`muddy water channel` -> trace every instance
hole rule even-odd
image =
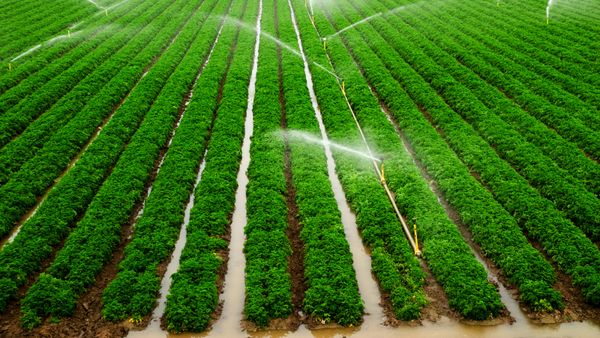
[[[427,338],[435,337],[452,338],[505,338],[509,337],[554,338],[596,338],[600,337],[600,325],[587,322],[564,323],[559,325],[548,324],[544,325],[532,324],[526,321],[494,326],[486,326],[468,325],[452,321],[445,317],[436,323],[425,322],[418,326],[385,327],[380,325],[367,327],[363,326],[356,328],[336,328],[309,330],[303,325],[296,331],[273,330],[250,333],[239,331],[238,324],[227,333],[212,332],[200,334],[182,334],[148,333],[143,337],[154,338],[201,338],[206,337],[213,338],[245,337],[268,338],[330,338],[345,337],[368,338],[390,338],[394,337]]]
[[[299,51],[303,60],[307,87],[316,119],[318,123],[322,138],[327,162],[328,175],[338,207],[342,216],[342,221],[346,238],[349,244],[353,259],[353,264],[356,274],[359,290],[363,300],[366,314],[363,325],[366,328],[375,327],[384,321],[383,311],[379,303],[381,296],[377,285],[371,273],[371,260],[363,245],[357,228],[355,215],[352,213],[348,205],[340,182],[335,171],[335,163],[332,154],[326,131],[318,104],[312,81],[312,75],[309,68],[309,63],[304,51],[297,24],[293,7],[288,0],[288,4],[291,11],[291,20],[293,24],[297,39]]]

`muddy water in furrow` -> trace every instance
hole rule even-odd
[[[187,240],[187,227],[190,221],[191,211],[195,202],[195,192],[198,185],[201,180],[202,174],[206,165],[206,156],[208,149],[207,147],[203,154],[192,193],[191,193],[185,209],[183,223],[172,255],[164,275],[161,281],[160,295],[157,306],[153,312],[150,322],[144,330],[140,331],[132,331],[127,337],[164,337],[167,333],[161,329],[161,319],[165,311],[168,292],[172,283],[172,276],[179,268],[181,256]],[[186,109],[190,103],[198,81],[211,58],[215,48],[217,45],[225,23],[221,22],[217,35],[206,58],[194,80],[191,91],[182,106]],[[144,200],[143,205],[140,211],[136,217],[136,221],[142,215],[146,200]],[[175,130],[179,126],[185,114],[185,110],[177,122]],[[161,160],[157,173],[157,175],[164,160],[164,156]],[[168,148],[173,141],[173,137],[168,140]],[[148,194],[150,194],[152,188],[150,187]]]
[[[200,167],[199,168],[194,187],[194,191],[190,195],[188,203],[185,210],[184,219],[177,242],[169,264],[161,282],[160,295],[157,306],[153,312],[150,322],[144,330],[140,331],[131,331],[127,337],[162,337],[166,336],[166,332],[161,329],[161,319],[165,310],[167,297],[172,281],[172,275],[178,270],[180,262],[181,255],[187,239],[187,227],[190,220],[191,210],[194,204],[195,198],[195,189],[201,180],[202,174],[206,165],[205,158],[207,150],[205,150]]]
[[[317,119],[322,138],[324,141],[324,147],[327,160],[327,167],[329,177],[337,204],[342,216],[342,222],[344,226],[344,231],[349,244],[353,259],[353,265],[356,272],[359,290],[364,302],[365,307],[365,311],[367,315],[362,326],[366,329],[376,327],[384,321],[384,316],[383,311],[379,303],[381,296],[377,285],[371,273],[371,261],[370,256],[364,247],[357,228],[355,215],[351,211],[346,201],[345,195],[338,177],[335,171],[335,165],[322,117],[314,90],[313,86],[312,77],[309,67],[309,62],[305,54],[296,20],[294,9],[290,1],[288,0],[288,4],[290,8],[292,21],[296,35],[299,49],[303,60],[307,86],[315,115]]]
[[[231,236],[229,246],[229,256],[227,270],[224,281],[223,293],[219,296],[223,306],[220,318],[216,321],[208,335],[222,337],[245,337],[240,325],[243,318],[243,312],[245,301],[245,259],[243,251],[245,240],[244,229],[247,223],[246,200],[246,194],[248,181],[247,172],[251,158],[250,153],[250,147],[253,130],[253,107],[255,95],[260,41],[262,10],[262,0],[259,3],[259,10],[256,23],[256,32],[252,70],[248,90],[248,96],[244,130],[244,137],[242,145],[242,158],[237,177],[238,188],[236,192],[235,206],[231,226]]]

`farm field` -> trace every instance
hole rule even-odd
[[[0,337],[395,337],[406,335],[412,337],[600,337],[600,3],[592,0],[67,0],[4,0],[0,5],[0,303]]]

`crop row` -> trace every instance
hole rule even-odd
[[[439,128],[443,128],[444,137],[470,167],[481,174],[481,178],[492,191],[496,199],[509,211],[513,213],[516,219],[532,238],[541,244],[551,258],[557,262],[560,268],[574,277],[573,284],[581,288],[587,301],[595,305],[600,300],[598,294],[600,290],[597,286],[599,278],[597,269],[600,256],[598,250],[590,240],[585,237],[581,231],[559,214],[550,202],[542,198],[509,168],[492,154],[491,150],[486,150],[468,129],[463,129],[460,124],[453,123],[451,129],[444,119],[452,116],[448,109],[414,71],[398,62],[402,58],[392,57],[396,52],[387,49],[376,54],[388,63],[389,70],[397,81],[404,84],[409,93],[427,112]],[[368,42],[377,41],[375,33],[369,33]],[[546,277],[541,279],[552,282],[551,274],[543,273]],[[374,51],[379,48],[374,42],[370,44]],[[531,271],[539,273],[545,271],[538,268]]]
[[[117,110],[114,116],[104,129],[89,147],[77,163],[52,190],[34,215],[22,226],[21,230],[12,243],[7,244],[0,253],[0,260],[3,264],[0,276],[3,290],[0,308],[4,308],[8,300],[16,295],[18,287],[25,283],[28,277],[40,269],[41,263],[52,255],[54,246],[58,245],[68,235],[71,225],[80,218],[104,180],[108,176],[128,141],[136,130],[160,91],[164,82],[169,77],[181,58],[175,51],[169,50],[169,54],[163,58],[153,67],[128,98]],[[168,11],[158,22],[164,24],[168,30],[153,36],[158,44],[165,43],[173,32],[169,32],[186,19],[174,20]],[[188,10],[192,12],[194,3],[190,3]]]
[[[360,162],[355,158],[334,151],[336,169],[348,200],[357,217],[357,226],[361,230],[362,238],[371,251],[373,271],[382,289],[389,298],[396,317],[402,320],[419,319],[421,309],[427,302],[423,290],[425,276],[406,239],[398,221],[369,161]],[[316,67],[312,67],[313,81],[316,87],[316,93],[328,133],[333,140],[346,141],[350,139],[360,139],[349,110],[340,108],[347,106],[335,78]],[[329,61],[320,44],[319,39],[304,11],[296,9],[297,19],[309,59],[328,65]],[[350,91],[360,97],[361,104],[354,106],[358,115],[369,109],[369,96],[355,92],[353,87]],[[349,72],[356,68],[343,68]],[[346,71],[341,76],[350,76]],[[373,134],[369,124],[369,135]],[[388,123],[384,118],[384,125]]]
[[[139,84],[128,98],[116,111],[113,117],[75,165],[50,192],[34,215],[23,224],[21,230],[12,243],[7,244],[0,253],[0,261],[3,265],[0,271],[0,283],[3,292],[0,301],[0,310],[4,309],[10,299],[16,296],[18,288],[26,282],[28,277],[40,269],[41,263],[51,255],[55,246],[62,242],[69,232],[71,227],[81,216],[116,162],[127,143],[143,119],[162,87],[160,83],[168,78],[176,64],[170,65],[164,61],[158,63]],[[166,12],[158,19],[157,23],[166,25],[166,31],[154,36],[154,41],[159,45],[168,41],[173,29],[186,20],[172,20],[171,12]],[[166,59],[174,62],[179,60],[171,58]],[[47,168],[41,164],[40,169]]]
[[[29,58],[22,64],[14,65],[15,69],[4,76],[0,80],[0,89],[2,93],[0,97],[0,114],[3,114],[24,99],[55,77],[59,75],[114,35],[107,24],[125,27],[143,13],[147,12],[151,7],[149,3],[135,8],[131,8],[129,12],[119,12],[108,17],[102,17],[93,28],[74,32],[70,38],[59,40],[50,47],[42,49],[35,57]]]
[[[527,64],[522,65],[510,59],[517,59],[519,55],[514,51],[508,50],[499,42],[491,37],[485,37],[481,43],[475,39],[475,29],[464,23],[449,19],[443,22],[443,26],[447,26],[449,22],[453,22],[452,28],[461,27],[460,31],[455,31],[448,35],[458,40],[463,44],[467,43],[472,47],[471,51],[473,56],[477,56],[497,68],[512,79],[510,89],[506,88],[507,95],[518,96],[517,90],[526,89],[537,101],[539,105],[552,106],[553,115],[568,117],[575,124],[581,127],[590,128],[594,134],[600,127],[600,121],[597,110],[581,101],[578,97],[564,91],[556,84],[561,82],[557,81],[549,75],[537,75],[542,72],[535,64]],[[517,96],[516,101],[527,107],[527,101],[520,101]],[[598,154],[596,149],[591,152],[598,158]],[[578,89],[583,85],[576,85]],[[526,63],[522,59],[520,63]]]
[[[402,147],[400,140],[382,112],[358,73],[346,71],[349,91],[351,101],[357,108],[357,116],[363,126],[368,127],[368,133],[376,136],[378,150],[385,152],[388,182],[397,195],[396,199],[402,212],[417,224],[424,251],[424,256],[433,273],[448,294],[450,305],[466,318],[477,319],[485,319],[497,316],[504,307],[494,286],[487,281],[487,274],[470,249],[436,200]],[[348,60],[343,44],[337,40],[328,42],[328,49],[340,65]],[[345,21],[340,17],[335,17],[337,28],[343,27]],[[381,126],[377,128],[377,123],[388,127],[385,134]],[[441,233],[445,234],[442,240],[437,236]],[[362,88],[352,89],[362,83]],[[326,33],[334,32],[331,27]],[[448,271],[454,271],[451,275]],[[460,270],[455,268],[461,266]]]
[[[598,130],[600,123],[600,118],[592,113],[597,114],[600,107],[600,92],[598,88],[600,81],[595,74],[579,64],[566,62],[555,56],[528,44],[522,40],[508,34],[503,28],[504,22],[500,21],[493,27],[482,27],[482,30],[504,44],[505,49],[501,50],[506,56],[526,67],[545,77],[569,92],[561,95],[559,100],[553,100],[550,96],[546,96],[550,101],[562,105],[565,109],[578,111],[584,108],[581,113],[587,121],[594,121],[593,129]],[[477,36],[479,41],[485,41],[486,37],[480,33],[470,35]],[[464,8],[462,13],[474,15],[475,11]],[[471,23],[471,27],[476,24],[475,20],[465,20],[464,23]]]
[[[123,29],[93,51],[81,59],[68,69],[42,86],[25,100],[21,101],[6,112],[0,118],[0,146],[4,146],[18,135],[42,114],[42,121],[47,120],[56,114],[43,114],[50,108],[61,108],[68,113],[57,114],[55,123],[75,113],[77,108],[84,104],[86,100],[93,96],[99,85],[104,85],[120,68],[109,69],[109,73],[104,75],[101,81],[97,79],[99,68],[103,65],[122,49],[127,49],[128,42],[145,26],[143,20],[140,25],[134,26],[130,25],[130,29]],[[93,86],[89,89],[90,81]]]
[[[364,41],[359,33],[349,31],[344,38],[356,61],[364,71],[364,75],[387,105],[414,149],[418,158],[435,180],[448,201],[458,212],[461,219],[469,228],[476,243],[480,245],[485,254],[501,268],[509,281],[520,288],[522,302],[539,310],[544,301],[560,308],[560,296],[550,287],[556,278],[551,267],[536,250],[531,247],[513,219],[473,177],[456,156],[440,138],[435,130],[427,121],[401,85],[394,78],[386,66]],[[405,78],[416,92],[427,91],[422,84],[414,83],[414,76]],[[371,41],[378,41],[373,32],[365,36]],[[391,68],[393,73],[398,68]]]
[[[8,58],[13,57],[13,54],[17,53],[41,42],[58,33],[70,24],[90,15],[96,11],[95,8],[84,5],[75,4],[66,8],[61,8],[68,4],[59,2],[55,7],[51,14],[46,13],[46,15],[38,19],[29,18],[25,19],[28,24],[23,24],[23,22],[12,23],[7,23],[7,27],[22,27],[14,34],[6,34],[7,41],[0,42],[0,58]],[[40,7],[36,7],[30,12],[38,12]]]
[[[78,297],[91,285],[120,242],[122,227],[127,224],[136,205],[140,200],[147,183],[151,182],[152,173],[156,168],[161,150],[167,143],[176,122],[183,110],[186,95],[203,58],[210,49],[213,42],[205,39],[204,30],[214,31],[214,27],[209,28],[204,24],[216,4],[210,1],[205,3],[208,7],[207,11],[202,11],[198,3],[190,3],[197,6],[188,24],[180,34],[175,42],[161,59],[178,65],[168,79],[153,78],[157,87],[164,83],[164,87],[152,105],[147,116],[120,157],[114,169],[94,198],[83,216],[46,272],[41,275],[28,291],[22,302],[22,322],[25,327],[37,326],[43,317],[51,316],[60,318],[72,314]],[[197,29],[200,24],[204,29]]]
[[[539,19],[532,17],[531,13],[536,12],[542,14],[545,9],[543,3],[525,2],[519,2],[517,8],[510,10],[501,8],[504,12],[506,17],[517,19],[515,26],[524,28],[527,30],[536,32],[537,38],[547,44],[551,44],[564,49],[569,49],[574,51],[588,60],[588,64],[596,69],[599,65],[597,52],[598,44],[594,36],[595,27],[591,24],[581,25],[581,21],[590,21],[585,19],[585,10],[580,9],[575,16],[564,16],[570,6],[562,6],[558,10],[555,4],[550,17],[550,24],[546,25],[542,22],[542,15],[538,15]],[[558,17],[560,21],[555,23],[554,17]],[[540,26],[545,29],[539,29]]]
[[[161,32],[163,26],[151,25],[145,28],[134,42],[138,46],[143,45],[141,53],[134,49],[128,53],[121,53],[118,60],[129,58],[127,67],[122,69],[81,111],[54,135],[37,152],[36,156],[27,161],[0,189],[0,209],[3,215],[0,226],[2,236],[12,229],[16,221],[30,208],[36,203],[36,196],[40,196],[47,188],[53,184],[53,180],[64,170],[72,159],[80,150],[103,120],[110,117],[142,75],[144,68],[149,66],[154,58],[181,27],[175,24],[171,24],[160,34],[161,39],[148,43],[154,37]],[[169,10],[159,9],[163,14],[150,12],[151,19],[139,18],[143,20],[153,20],[157,17],[160,22],[168,23],[166,17],[175,13],[183,7],[184,3],[180,3]],[[9,167],[10,161],[21,162],[16,160],[17,156],[28,157],[23,152],[12,156],[8,151],[13,148],[5,148],[0,153],[0,162]],[[36,148],[35,138],[31,143],[22,144],[15,140],[16,144],[28,148]],[[27,137],[18,139],[28,141]],[[169,5],[169,1],[165,1],[165,5]],[[182,24],[186,21],[176,21]]]
[[[234,47],[231,51],[231,65],[222,89],[222,100],[218,108],[217,117],[211,133],[211,139],[205,158],[206,163],[201,180],[195,191],[195,203],[191,211],[190,221],[187,228],[186,244],[183,250],[178,271],[172,277],[172,284],[167,300],[165,315],[168,330],[176,332],[188,331],[199,332],[206,328],[218,304],[219,292],[218,288],[219,270],[223,268],[223,259],[221,255],[227,247],[228,226],[234,207],[237,184],[236,177],[240,163],[241,155],[240,149],[244,135],[244,117],[247,106],[248,88],[255,39],[253,32],[244,30],[238,33]],[[246,22],[255,22],[257,15],[258,1],[248,1],[241,10],[239,8],[231,14]],[[233,26],[227,25],[223,34],[231,34]]]
[[[416,47],[420,42],[417,37],[407,38],[404,31],[399,32],[387,25],[372,22],[385,41],[392,41],[393,48],[406,62],[419,71],[420,76],[432,85],[431,86],[444,101],[457,114],[442,118],[448,123],[467,126],[461,118],[469,122],[472,128],[486,141],[490,144],[498,155],[513,166],[540,194],[550,200],[593,240],[600,239],[600,215],[595,211],[600,209],[600,202],[593,193],[587,191],[581,183],[575,180],[566,172],[559,168],[538,149],[529,143],[508,124],[487,109],[485,105],[479,101],[477,96],[450,75],[445,68],[438,65]],[[485,142],[475,141],[480,143],[480,147],[486,146]],[[469,51],[473,51],[474,46],[470,45]],[[495,156],[491,150],[489,156]]]
[[[333,193],[329,175],[335,175],[335,168],[329,167],[322,145],[305,144],[297,141],[290,141],[292,176],[293,183],[296,188],[296,201],[299,211],[298,218],[302,227],[300,236],[304,244],[304,270],[306,289],[303,304],[304,312],[315,320],[325,322],[333,321],[341,325],[355,325],[361,322],[364,307],[358,288],[349,245],[346,239],[339,209]],[[284,51],[282,55],[282,80],[284,95],[287,127],[291,130],[296,130],[316,134],[321,134],[315,114],[320,114],[317,102],[311,102],[313,98],[307,88],[307,83],[312,83],[312,75],[297,55]],[[302,35],[293,28],[297,11],[284,9],[282,5],[278,12],[280,35],[282,41],[304,52]]]
[[[551,11],[549,24],[543,23],[544,17],[545,4],[529,2],[518,3],[511,11],[507,8],[498,8],[503,12],[503,16],[518,19],[515,27],[535,33],[534,37],[541,40],[540,43],[544,43],[548,45],[552,44],[560,48],[569,49],[582,57],[591,65],[597,58],[594,52],[594,41],[589,39],[593,39],[593,33],[590,32],[591,25],[583,27],[578,23],[584,19],[579,13],[578,19],[574,20],[565,16],[565,7],[557,9],[556,3]],[[533,17],[532,13],[539,14]]]
[[[136,222],[132,240],[125,249],[125,257],[119,265],[118,275],[106,288],[103,295],[103,317],[116,322],[128,318],[139,319],[150,313],[155,304],[156,295],[160,286],[160,275],[157,269],[158,265],[167,260],[174,246],[184,219],[184,207],[194,188],[199,166],[209,140],[211,127],[214,122],[216,108],[218,104],[217,96],[221,80],[227,70],[227,57],[234,33],[228,30],[221,38],[216,31],[215,39],[219,39],[219,44],[213,43],[214,55],[204,55],[205,62],[212,61],[205,69],[200,68],[199,79],[194,85],[194,91],[203,88],[202,93],[196,92],[185,109],[183,116],[162,163],[149,195],[144,204],[143,214]],[[216,18],[208,18],[206,27],[221,26]],[[220,2],[221,7],[229,4],[226,2]],[[222,12],[223,8],[217,8],[217,12]],[[194,68],[188,70],[193,73]]]
[[[422,21],[418,21],[416,15],[406,19],[414,27],[418,27],[420,34],[411,29],[404,29],[405,25],[402,21],[388,21],[401,32],[410,36],[410,41],[416,44],[433,59],[446,69],[446,71],[467,86],[488,109],[508,123],[530,142],[534,144],[556,163],[584,184],[588,190],[597,194],[600,193],[600,183],[597,179],[600,174],[600,167],[578,150],[576,146],[566,141],[507,98],[496,88],[484,81],[463,64],[469,64],[480,73],[485,72],[491,76],[500,77],[504,75],[475,57],[471,57],[465,49],[446,39],[443,43],[454,51],[460,51],[461,62],[459,62],[434,44],[418,38],[422,34],[437,44],[442,43],[434,33],[435,29]]]
[[[245,244],[246,266],[246,294],[245,315],[247,319],[262,327],[266,326],[270,319],[287,317],[292,311],[292,286],[288,262],[291,252],[290,242],[286,234],[288,227],[288,215],[286,178],[284,174],[285,164],[284,158],[285,146],[282,137],[277,133],[282,123],[282,105],[279,100],[280,87],[279,76],[279,64],[276,46],[273,41],[263,38],[260,42],[256,88],[256,94],[253,107],[253,132],[250,152],[251,162],[248,171],[249,183],[247,193],[247,224],[245,231],[247,239]],[[263,6],[261,29],[268,34],[276,35],[275,14],[275,6],[279,6],[279,1],[267,1]]]
[[[156,5],[157,1],[146,1],[142,4],[132,1],[130,1],[125,4],[113,10],[109,16],[103,16],[89,22],[85,22],[73,29],[73,33],[69,39],[63,39],[36,51],[35,54],[22,58],[11,63],[12,70],[1,75],[0,78],[0,95],[2,95],[8,90],[16,86],[29,76],[47,67],[49,69],[44,69],[42,74],[58,74],[68,68],[80,58],[67,57],[61,58],[72,51],[80,55],[84,55],[93,49],[93,46],[107,39],[110,35],[100,35],[100,33],[115,27],[110,24],[116,22],[126,14],[131,20],[142,14],[137,12],[138,9],[146,10],[150,6]],[[0,97],[0,112],[6,111],[6,107],[4,104],[4,99]],[[43,84],[57,75],[40,75],[45,77]],[[0,63],[0,69],[3,67],[9,67],[5,63]],[[133,12],[138,14],[133,16],[128,15]]]

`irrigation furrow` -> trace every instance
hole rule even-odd
[[[219,299],[223,300],[223,305],[219,320],[214,324],[212,332],[232,337],[241,335],[239,330],[245,303],[245,280],[244,273],[246,264],[243,251],[245,240],[244,228],[247,224],[246,195],[248,180],[247,172],[250,162],[250,148],[253,129],[253,108],[256,91],[256,77],[258,69],[258,61],[261,36],[261,26],[263,1],[259,0],[252,66],[248,88],[247,108],[245,113],[244,130],[244,136],[241,150],[242,156],[236,180],[238,186],[235,196],[235,206],[231,221],[230,239],[228,249],[227,273],[224,278],[224,287]]]
[[[302,314],[302,304],[306,290],[306,285],[304,277],[304,245],[301,235],[302,225],[298,217],[299,213],[299,208],[296,202],[297,195],[295,186],[293,180],[292,170],[291,149],[288,138],[286,136],[283,141],[284,143],[284,174],[286,186],[286,192],[285,196],[287,208],[287,222],[288,226],[286,233],[289,242],[291,246],[291,253],[288,259],[288,270],[292,283],[292,300],[293,312],[292,314],[299,323],[303,318]],[[277,74],[279,91],[278,93],[279,105],[281,112],[281,128],[284,132],[288,130],[288,121],[285,103],[285,98],[283,82],[283,74],[282,47],[278,44],[276,48],[278,65]],[[279,4],[279,0],[274,0],[275,11],[275,29],[276,37],[280,39]]]
[[[228,228],[230,216],[235,207],[236,177],[241,156],[240,149],[244,136],[244,113],[247,108],[247,91],[251,70],[254,35],[242,34],[236,26],[226,25],[222,37],[223,41],[229,41],[230,49],[220,48],[214,52],[220,55],[213,57],[216,63],[212,71],[219,72],[205,79],[219,79],[218,93],[214,93],[218,100],[222,99],[217,110],[213,108],[217,116],[211,131],[211,139],[206,156],[206,165],[202,180],[196,189],[195,200],[187,230],[187,240],[183,250],[179,270],[173,276],[173,281],[167,301],[165,316],[168,330],[177,332],[186,331],[203,331],[214,321],[210,318],[218,317],[221,309],[215,314],[219,300],[219,293],[222,289],[228,255],[226,250],[230,236]],[[256,17],[257,3],[250,1],[236,3],[231,15],[225,17],[227,23],[247,17]]]
[[[365,310],[369,315],[364,322],[364,326],[376,326],[382,322],[384,317],[382,309],[379,303],[381,296],[377,285],[371,273],[371,260],[362,243],[356,224],[356,217],[349,207],[341,184],[336,172],[336,166],[329,143],[329,141],[313,85],[312,76],[299,31],[295,12],[291,2],[288,0],[288,4],[291,14],[291,18],[296,36],[299,50],[303,61],[307,87],[315,116],[317,120],[322,139],[323,139],[325,155],[327,159],[327,171],[337,205],[342,217],[342,222],[344,226],[344,232],[348,241],[352,255],[353,264],[357,279],[359,291],[362,296],[364,302]]]

